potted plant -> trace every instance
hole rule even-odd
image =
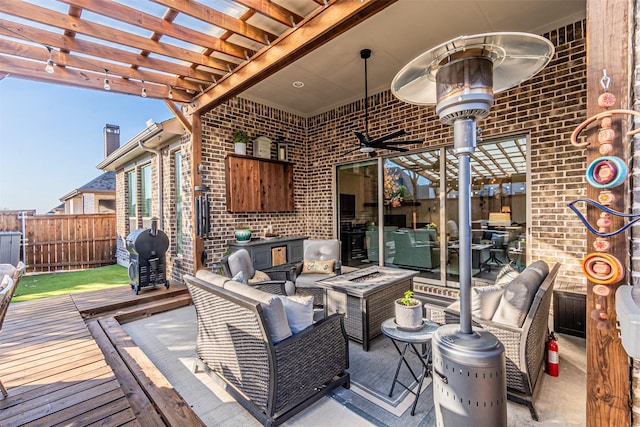
[[[246,155],[246,149],[247,143],[251,140],[246,132],[241,130],[237,130],[233,135],[234,150],[235,154]]]
[[[413,297],[414,293],[410,290],[408,290],[404,293],[404,297],[396,300],[395,305],[396,323],[400,329],[415,330],[421,329],[423,325],[422,310],[422,306],[421,302]]]

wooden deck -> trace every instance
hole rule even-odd
[[[0,332],[0,377],[10,396],[0,401],[0,425],[4,427],[13,426],[99,425],[104,426],[167,426],[181,425],[195,426],[204,425],[162,375],[123,330],[119,323],[190,304],[190,298],[185,286],[160,287],[142,290],[137,297],[128,285],[104,291],[85,293],[11,304]]]

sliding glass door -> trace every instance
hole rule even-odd
[[[381,263],[387,266],[420,270],[420,277],[455,286],[458,280],[458,232],[461,225],[458,220],[458,161],[451,147],[440,147],[419,152],[405,153],[338,167],[338,193],[340,237],[343,242],[343,263],[357,267]],[[480,142],[471,158],[472,190],[471,194],[472,272],[473,276],[492,278],[503,265],[510,264],[520,269],[526,264],[527,181],[527,136],[517,136]],[[379,179],[383,185],[378,188]]]

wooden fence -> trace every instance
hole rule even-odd
[[[49,272],[61,270],[73,270],[99,267],[116,263],[116,221],[115,214],[82,214],[78,215],[26,215],[24,219],[24,231],[20,256],[27,266],[27,272]],[[22,231],[22,220],[17,213],[9,213],[5,214],[0,211],[0,231]]]

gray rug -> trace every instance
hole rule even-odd
[[[331,396],[349,409],[378,426],[435,426],[435,413],[433,405],[432,380],[430,376],[425,378],[414,416],[410,415],[415,396],[396,383],[392,396],[388,396],[393,380],[398,361],[400,356],[389,338],[381,336],[372,341],[368,352],[364,352],[360,344],[349,341],[351,388],[347,389],[341,387],[332,392]],[[416,391],[418,384],[403,364],[398,379],[412,390]],[[410,354],[407,358],[414,372],[417,376],[421,371],[421,365],[416,355]]]

